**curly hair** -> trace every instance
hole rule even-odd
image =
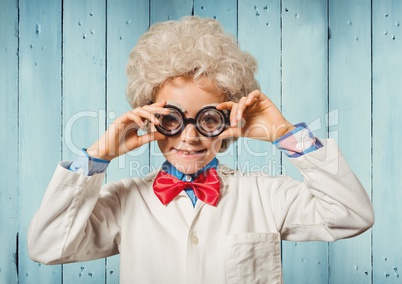
[[[130,54],[126,70],[128,79],[127,92],[126,91],[128,101],[133,108],[146,105],[151,101],[155,101],[155,97],[158,90],[166,81],[179,76],[192,76],[196,84],[206,77],[214,82],[217,88],[227,94],[227,100],[238,102],[242,96],[246,96],[252,91],[260,88],[255,76],[257,69],[257,63],[254,57],[250,54],[241,50],[236,42],[236,38],[229,34],[225,33],[221,25],[217,20],[201,18],[196,16],[188,16],[176,21],[170,21],[154,24],[140,38]],[[221,151],[225,150],[228,145],[227,140],[222,146]]]

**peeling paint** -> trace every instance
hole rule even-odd
[[[254,6],[254,10],[256,11],[256,15],[257,17],[260,16],[260,13],[257,7],[258,6]]]
[[[82,277],[83,273],[84,273],[85,267],[83,266],[80,267],[81,270],[79,274],[79,277]]]
[[[112,111],[108,113],[108,118],[112,120],[114,120],[117,116],[117,114],[113,111]]]
[[[39,35],[41,32],[41,25],[40,24],[36,24],[36,33],[39,37]]]
[[[393,268],[395,276],[398,278],[399,278],[399,273],[396,271],[398,270],[397,267],[395,267]]]

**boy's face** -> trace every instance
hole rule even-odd
[[[165,158],[180,171],[187,174],[191,174],[196,172],[210,162],[215,156],[221,147],[222,141],[218,138],[210,138],[200,135],[193,124],[187,124],[183,132],[174,136],[166,137],[166,139],[158,140],[158,145]],[[201,87],[196,85],[192,77],[178,77],[165,83],[159,90],[156,96],[156,102],[164,100],[171,101],[182,108],[186,118],[194,118],[199,110],[206,105],[215,104],[223,102],[226,98],[225,94],[218,90],[212,81],[204,78],[201,82]]]

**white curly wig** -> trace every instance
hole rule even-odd
[[[227,94],[227,100],[238,101],[241,97],[246,96],[252,91],[260,88],[255,76],[257,68],[257,63],[254,57],[248,53],[241,50],[237,44],[234,36],[225,33],[219,22],[213,19],[206,19],[195,16],[187,16],[178,21],[169,21],[155,24],[150,27],[148,31],[141,36],[137,44],[130,53],[127,69],[128,82],[127,91],[127,98],[130,105],[134,108],[148,104],[155,99],[158,89],[164,82],[179,76],[192,76],[196,83],[206,77],[213,81],[218,89]],[[229,141],[223,141],[221,152],[226,149]]]

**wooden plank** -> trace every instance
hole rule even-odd
[[[18,218],[18,153],[18,48],[18,2],[14,0],[0,1],[0,25],[2,29],[0,36],[0,77],[0,122],[0,132],[5,139],[0,139],[0,148],[7,150],[2,152],[2,162],[0,162],[0,179],[2,187],[0,194],[0,221],[1,227],[0,242],[2,245],[0,249],[0,283],[17,283],[18,279],[17,270]]]
[[[336,139],[351,167],[355,172],[370,195],[371,189],[371,67],[371,1],[345,0],[331,0],[329,8],[330,38],[329,55],[329,84],[330,88],[329,101],[329,109],[333,115],[329,117],[330,135]],[[329,283],[371,283],[371,235],[369,231],[358,237],[329,244]]]
[[[43,1],[20,1],[19,5],[20,9],[19,84],[19,124],[19,158],[20,162],[19,179],[19,253],[18,257],[19,263],[19,283],[61,283],[61,266],[46,266],[35,263],[28,256],[26,244],[26,237],[28,226],[35,212],[39,206],[44,192],[56,166],[60,160],[61,154],[61,56],[61,1],[41,0]]]
[[[398,156],[402,138],[401,134],[402,122],[401,110],[402,102],[401,92],[402,88],[402,82],[401,78],[402,68],[401,60],[402,56],[402,2],[397,0],[382,1],[374,0],[372,10],[373,70],[373,199],[376,219],[373,231],[373,283],[400,283],[402,266],[402,244],[400,238],[401,231],[400,218],[402,211],[400,204],[402,199],[402,186],[401,173],[402,163]]]
[[[167,1],[163,0],[150,0],[150,24],[163,21],[179,19],[184,16],[188,15],[192,15],[193,11],[193,0],[171,0]]]
[[[136,43],[140,35],[147,30],[149,23],[149,0],[144,0],[135,2],[128,0],[109,0],[107,3],[107,113],[108,125],[112,122],[114,118],[131,109],[131,107],[126,100],[125,93],[127,82],[125,69],[130,51]],[[116,159],[109,165],[107,177],[108,182],[124,178],[143,176],[149,172],[149,145],[145,145],[140,148]],[[120,265],[119,256],[115,256],[107,259],[107,267],[106,273],[107,283],[119,283],[120,273]]]
[[[258,68],[257,79],[260,83],[262,92],[272,100],[276,106],[281,107],[281,19],[280,0],[263,1],[263,0],[251,2],[243,0],[239,2],[238,22],[239,27],[238,38],[240,46],[245,50],[251,53],[258,60]],[[281,165],[280,152],[270,143],[248,139],[239,139],[238,146],[239,151],[238,156],[239,166],[242,171],[261,170],[273,176],[280,174],[282,169]]]
[[[310,125],[316,136],[321,137],[326,137],[325,118],[328,104],[327,95],[328,90],[327,81],[327,29],[327,2],[319,0],[308,1],[282,0],[282,68],[283,112],[286,118],[293,124],[303,121]],[[328,279],[327,264],[327,243],[323,242],[299,243],[283,242],[283,267],[285,283],[323,283]],[[301,177],[287,159],[284,159],[283,168],[286,174],[296,178]]]
[[[105,129],[105,83],[106,69],[105,65],[106,43],[106,1],[78,1],[68,0],[64,2],[63,28],[64,55],[63,60],[63,118],[64,124],[63,135],[63,159],[74,159],[77,155],[81,155],[80,149],[88,147],[102,135]],[[95,261],[63,265],[63,281],[67,283],[105,283],[105,259]]]
[[[194,14],[202,17],[211,18],[217,19],[224,27],[227,32],[237,36],[237,17],[238,13],[237,6],[237,1],[231,0],[218,1],[208,0],[194,0]]]

